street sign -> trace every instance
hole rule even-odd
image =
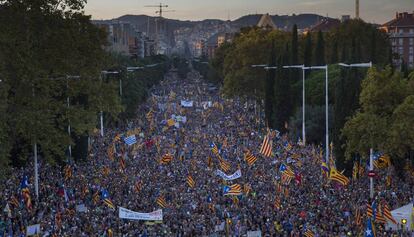
[[[376,173],[373,171],[369,171],[368,173],[368,177],[372,178],[375,177],[376,177]]]

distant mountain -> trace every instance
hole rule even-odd
[[[290,16],[286,15],[272,15],[271,17],[273,21],[278,28],[285,29],[291,29],[295,23],[297,24],[299,29],[303,29],[314,25],[321,19],[325,17],[315,14],[303,14],[295,15],[295,14]],[[260,14],[249,15],[243,16],[233,21],[232,23],[240,27],[252,26],[258,23],[262,15]]]
[[[294,14],[290,16],[288,15],[271,15],[272,19],[277,26],[282,29],[291,29],[295,23],[297,24],[299,29],[306,28],[316,24],[320,19],[325,17],[315,14],[302,14],[296,15]],[[124,15],[113,20],[118,20],[128,22],[135,26],[137,30],[145,32],[149,31],[152,35],[155,31],[155,20],[158,17],[154,17],[145,15]],[[185,27],[192,28],[197,25],[202,24],[222,24],[226,22],[226,21],[215,19],[208,19],[200,21],[185,21],[177,20],[173,19],[163,18],[161,25],[164,26],[166,31],[171,32],[179,28]],[[229,22],[231,26],[238,28],[243,27],[256,25],[259,21],[262,15],[260,14],[249,15],[243,16],[233,21]]]
[[[195,43],[201,40],[209,41],[210,38],[216,42],[217,35],[221,32],[237,32],[241,27],[253,26],[257,25],[262,15],[262,14],[245,15],[233,21],[227,21],[216,19],[207,19],[200,21],[184,21],[173,19],[153,17],[145,15],[125,15],[111,20],[95,21],[93,22],[106,22],[116,20],[124,22],[128,22],[137,30],[143,32],[148,32],[148,35],[152,38],[160,37],[159,41],[172,48],[195,47]],[[302,14],[294,15],[272,15],[271,17],[275,25],[282,30],[290,31],[295,23],[297,24],[299,29],[307,28],[317,24],[324,17],[314,14]],[[157,29],[160,34],[155,34]],[[175,31],[179,29],[181,31]]]
[[[115,19],[116,20],[122,21],[129,22],[132,24],[140,31],[146,32],[148,29],[150,32],[154,32],[155,26],[155,21],[158,17],[154,17],[145,15],[125,15]],[[174,30],[179,28],[182,27],[193,27],[197,22],[186,21],[182,21],[178,20],[164,18],[163,20],[165,25],[167,25],[170,30]]]

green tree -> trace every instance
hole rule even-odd
[[[411,82],[401,77],[401,74],[393,71],[389,66],[385,70],[379,71],[374,68],[370,70],[367,76],[363,81],[360,97],[361,110],[346,122],[342,133],[346,140],[346,154],[349,159],[355,152],[366,157],[370,148],[382,151],[388,154],[392,157],[393,163],[401,164],[413,148],[412,142],[404,140],[409,138],[413,135],[409,128],[406,132],[401,130],[411,125],[413,113],[412,106],[412,96],[414,92]]]
[[[325,139],[325,105],[306,105],[305,115],[306,119],[306,142],[309,144],[322,144]],[[302,137],[302,107],[298,107],[295,113],[290,119],[290,125],[291,129],[289,132],[289,137],[294,141]],[[330,107],[328,111],[329,119],[329,123],[332,124],[333,122],[333,117],[332,108]]]
[[[350,60],[349,55],[351,55],[351,50],[352,41],[355,41],[357,51],[359,51],[359,56],[356,61],[351,63],[367,62],[371,61],[380,66],[384,66],[389,64],[389,51],[391,47],[387,34],[371,24],[363,22],[362,20],[349,20],[340,24],[340,26],[336,29],[327,33],[325,42],[326,52],[331,55],[326,55],[326,59],[330,59],[335,51],[333,49],[336,44],[340,46],[339,49],[342,53],[340,57],[341,61]],[[349,56],[343,56],[344,54]]]
[[[209,70],[207,74],[207,79],[210,81],[218,83],[223,84],[225,75],[224,74],[224,63],[226,55],[232,50],[233,50],[234,44],[229,43],[225,43],[219,47],[216,51],[213,59],[211,59],[209,66],[210,66]]]
[[[265,92],[265,102],[264,100],[265,106],[264,105],[265,111],[265,120],[268,127],[273,128],[274,122],[273,104],[274,102],[274,86],[275,74],[275,70],[271,69],[266,71]],[[272,42],[272,45],[269,57],[269,66],[276,66],[276,64],[275,42]]]
[[[289,80],[289,70],[283,69],[283,65],[289,65],[289,51],[287,45],[285,51],[279,58],[277,66],[274,87],[274,101],[273,105],[274,117],[274,127],[278,130],[283,133],[287,132],[287,128],[285,126],[286,123],[288,123],[292,112],[291,93],[291,83]]]
[[[312,38],[311,33],[307,33],[309,34],[306,34],[305,39],[304,58],[303,61],[305,66],[311,66],[312,64],[312,50],[313,52]]]
[[[18,164],[27,160],[28,154],[32,154],[33,143],[37,143],[40,155],[49,162],[60,162],[65,160],[65,152],[69,144],[73,144],[72,138],[86,134],[92,131],[97,124],[98,112],[102,109],[111,117],[116,117],[121,108],[114,83],[101,83],[99,78],[100,72],[105,66],[107,56],[103,48],[106,43],[106,33],[91,23],[90,17],[83,15],[82,11],[85,1],[81,0],[70,0],[56,1],[52,0],[38,1],[31,0],[25,1],[17,1],[9,0],[0,3],[0,73],[9,88],[7,98],[7,130],[9,142],[12,146],[12,163]],[[72,137],[67,134],[67,127],[70,122],[72,128]],[[79,79],[68,79],[67,75],[77,75]],[[68,96],[71,100],[70,107],[65,103]]]
[[[315,57],[313,61],[314,61],[315,65],[325,65],[325,44],[323,34],[320,30],[318,33],[316,46],[315,48],[314,57]]]
[[[329,63],[334,64],[334,63],[338,63],[339,56],[338,55],[338,41],[336,40],[334,40],[331,52],[330,61]]]
[[[291,48],[291,58],[290,60],[292,65],[298,65],[299,63],[299,58],[298,60],[299,55],[298,54],[299,50],[298,41],[298,35],[297,26],[295,23],[292,30]]]

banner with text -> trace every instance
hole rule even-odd
[[[162,209],[157,210],[153,212],[147,213],[143,213],[132,211],[128,209],[121,207],[119,207],[119,218],[123,219],[138,220],[157,221],[161,221],[163,220],[163,216]]]
[[[240,169],[238,170],[233,174],[231,175],[226,175],[225,173],[220,170],[216,170],[216,175],[220,176],[221,177],[225,180],[228,181],[236,179],[241,177],[241,171]]]
[[[186,107],[193,107],[193,101],[191,101],[181,100],[181,106]]]

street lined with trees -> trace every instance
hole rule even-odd
[[[328,71],[329,85],[328,111],[330,124],[329,133],[334,147],[333,151],[339,166],[350,169],[353,160],[357,155],[348,143],[347,136],[341,132],[346,122],[361,109],[360,98],[364,78],[372,74],[374,70],[378,70],[392,64],[391,46],[387,35],[372,25],[359,20],[349,20],[344,22],[337,28],[326,33],[320,32],[308,32],[298,37],[297,27],[293,27],[292,32],[286,32],[275,30],[265,30],[255,27],[242,29],[232,43],[227,43],[217,49],[215,56],[208,66],[204,66],[205,74],[209,80],[218,82],[223,84],[223,93],[229,97],[239,96],[257,100],[263,107],[267,125],[282,132],[288,132],[293,139],[302,138],[302,88],[301,71],[295,68],[283,69],[283,66],[294,65],[303,65],[307,67],[329,65]],[[324,126],[325,118],[325,70],[305,70],[306,77],[305,88],[307,135],[307,142],[325,144]],[[343,67],[337,64],[342,63],[350,64],[364,62],[372,62],[374,66],[369,75],[368,68]],[[410,77],[394,72],[398,69],[390,67],[392,75],[406,81],[411,81]],[[414,147],[407,145],[403,157],[395,158],[404,160],[409,157],[409,152]],[[370,149],[359,149],[357,154],[366,158]],[[382,151],[392,152],[377,144],[370,144]],[[259,69],[251,65],[267,65],[267,70]],[[387,139],[381,138],[382,142],[387,144]],[[382,129],[390,129],[389,126]]]

